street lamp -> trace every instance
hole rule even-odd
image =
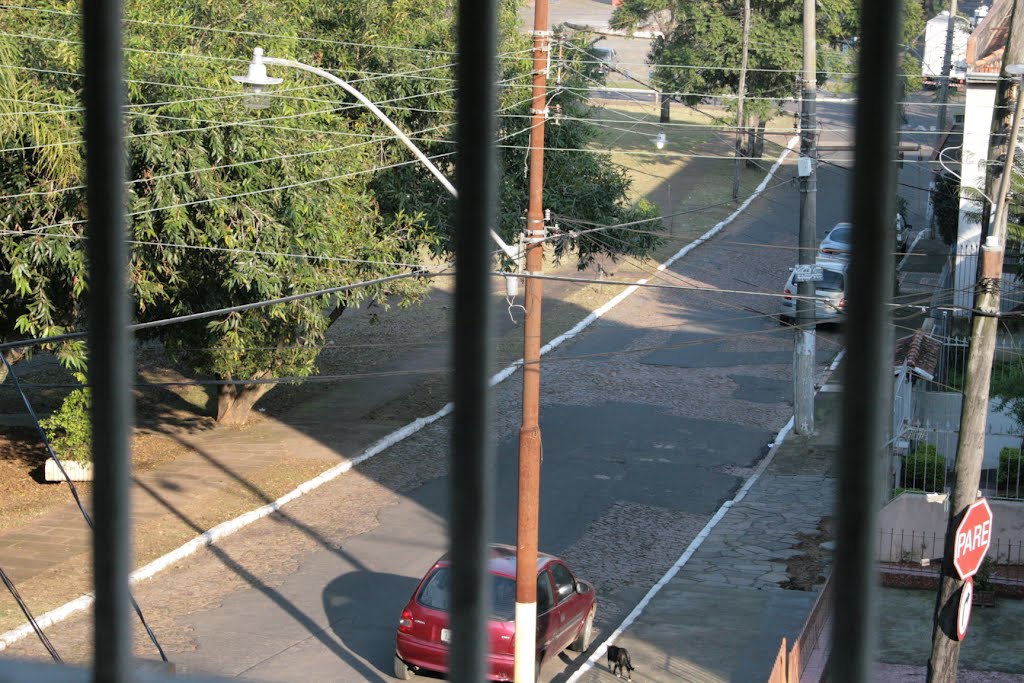
[[[231,77],[236,81],[242,83],[249,92],[250,101],[249,106],[256,108],[266,108],[269,104],[269,87],[281,83],[282,79],[267,76],[266,65],[290,67],[317,75],[337,85],[353,96],[387,126],[395,135],[435,177],[453,197],[457,197],[457,191],[451,182],[437,167],[408,137],[394,122],[363,94],[347,82],[325,70],[293,60],[264,56],[262,47],[255,47],[246,75]],[[507,244],[492,228],[491,236],[506,256],[514,262],[518,263],[520,252]]]

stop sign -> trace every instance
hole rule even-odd
[[[978,570],[990,546],[993,516],[986,498],[982,498],[968,507],[956,531],[953,561],[954,566],[961,579],[966,579],[974,575]]]

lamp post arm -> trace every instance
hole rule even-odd
[[[421,150],[415,145],[401,129],[368,98],[347,82],[325,70],[293,60],[263,56],[262,60],[264,64],[290,67],[312,73],[328,80],[342,88],[354,97],[367,108],[388,127],[413,154],[417,159],[423,163],[453,197],[458,197],[457,190],[451,182]],[[520,253],[507,244],[492,228],[491,236],[508,258],[518,262]]]

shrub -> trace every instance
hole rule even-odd
[[[929,492],[942,492],[945,483],[946,467],[944,457],[938,453],[935,445],[930,444],[918,443],[910,454],[904,457],[902,467],[901,486],[906,488],[922,490]]]
[[[1009,497],[1020,497],[1020,489],[1022,482],[1021,462],[1022,458],[1020,448],[1005,447],[1000,450],[997,480],[999,489],[1003,490],[1005,495]]]
[[[49,417],[40,421],[58,458],[86,463],[91,460],[91,447],[90,392],[86,389],[79,389],[70,393],[65,399],[60,408]]]

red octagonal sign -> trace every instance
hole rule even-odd
[[[993,518],[991,509],[986,499],[982,498],[968,507],[956,531],[953,562],[955,568],[961,579],[966,579],[974,575],[978,570],[990,546]]]

